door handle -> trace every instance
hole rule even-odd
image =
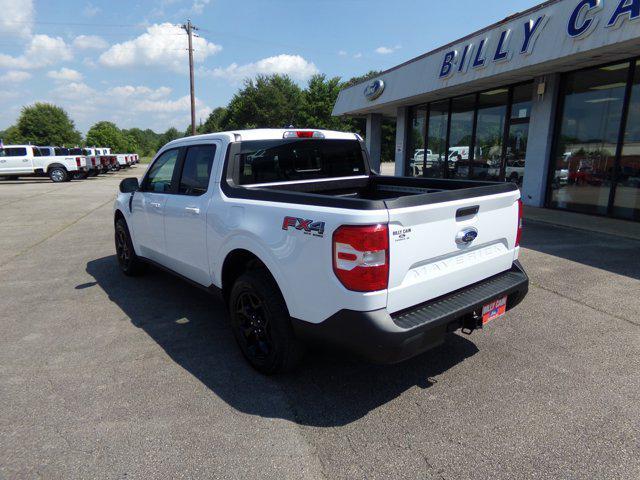
[[[186,211],[193,214],[198,215],[200,214],[200,209],[196,207],[185,207],[185,211]]]
[[[152,202],[148,203],[153,207],[158,209],[161,208],[161,204],[156,202]]]

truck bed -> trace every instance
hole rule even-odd
[[[272,185],[241,187],[228,182],[223,187],[227,196],[256,199],[267,201],[286,202],[335,207],[368,210],[401,208],[446,202],[515,191],[518,187],[512,183],[433,179],[372,175],[366,177],[324,180],[320,181],[284,183]]]

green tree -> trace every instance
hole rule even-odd
[[[342,86],[339,76],[328,79],[324,74],[318,74],[313,76],[309,81],[307,86],[303,93],[303,101],[300,126],[311,128],[318,128],[334,130],[342,130],[350,128],[349,122],[343,118],[333,116],[332,111]]]
[[[198,133],[202,134],[207,133],[213,133],[222,131],[224,127],[223,126],[225,123],[225,119],[228,113],[227,108],[223,107],[218,107],[212,111],[203,125],[198,128]]]
[[[288,76],[273,75],[271,76],[258,76],[255,80],[251,79],[246,80],[243,88],[234,95],[227,108],[228,111],[221,124],[221,128],[225,130],[256,128],[281,128],[288,125],[298,123],[301,119],[302,91]]]
[[[128,153],[130,146],[122,132],[114,123],[106,121],[100,121],[92,126],[87,133],[86,139],[86,143],[88,146],[105,147],[111,147],[115,152]]]
[[[175,127],[171,127],[165,132],[159,136],[159,140],[158,142],[157,149],[159,149],[166,144],[176,139],[183,137],[183,136]]]
[[[153,156],[157,150],[160,135],[150,129],[130,128],[132,129],[123,129],[122,132],[125,136],[131,136],[136,147],[133,151],[142,156]]]
[[[38,145],[76,145],[80,143],[82,139],[81,134],[76,130],[75,125],[66,112],[61,108],[52,104],[46,103],[35,103],[34,105],[23,107],[16,126],[18,135],[23,141]]]
[[[18,129],[14,124],[6,129],[0,132],[0,140],[5,144],[18,144],[25,143],[19,133]]]

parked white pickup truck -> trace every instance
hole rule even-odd
[[[88,170],[86,162],[86,157],[82,155],[72,155],[68,148],[61,147],[39,146],[38,148],[43,156],[47,157],[51,157],[55,160],[61,161],[65,159],[70,159],[76,161],[76,163],[80,168],[76,171],[70,173],[73,179],[85,179],[88,175]]]
[[[122,180],[114,208],[115,244],[119,265],[126,275],[140,274],[146,263],[158,265],[205,289],[221,291],[230,311],[232,330],[245,357],[258,370],[267,374],[291,369],[301,357],[304,342],[315,340],[332,343],[380,363],[400,362],[441,344],[448,332],[477,330],[519,304],[528,290],[528,278],[518,261],[522,211],[519,191],[513,183],[502,183],[386,177],[371,171],[362,138],[354,134],[325,131],[265,129],[210,134],[174,140],[159,151],[140,183],[136,177]]]
[[[86,171],[86,164],[83,166],[83,158],[79,156],[49,156],[44,154],[38,147],[30,145],[5,145],[0,151],[0,177],[15,179],[25,176],[48,176],[55,183],[63,182],[71,180],[72,176],[77,173],[81,173]]]

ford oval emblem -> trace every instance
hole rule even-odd
[[[385,84],[383,80],[379,79],[373,81],[368,84],[364,91],[364,95],[367,100],[371,101],[375,100],[381,96],[385,88]]]
[[[479,234],[477,229],[473,228],[467,228],[457,233],[456,238],[456,243],[460,245],[468,245],[475,241]]]

